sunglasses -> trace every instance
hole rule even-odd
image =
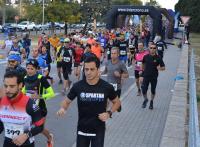
[[[150,47],[150,49],[158,49],[155,47]]]
[[[35,61],[31,60],[29,62],[29,59],[26,63],[26,64],[30,64],[35,65],[36,64]]]
[[[17,61],[13,60],[10,60],[7,62],[11,63],[15,63]]]

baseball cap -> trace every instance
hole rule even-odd
[[[8,61],[14,61],[21,62],[21,58],[20,55],[12,54],[8,56]]]
[[[64,38],[60,38],[60,42],[64,43],[62,42],[64,42]]]
[[[39,66],[39,64],[37,60],[35,59],[28,59],[26,63],[26,67],[27,65],[31,65],[35,67],[36,68],[40,67]]]
[[[64,41],[65,42],[67,43],[71,41],[70,40],[69,38],[65,38]]]

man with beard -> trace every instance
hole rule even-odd
[[[22,78],[17,71],[9,71],[5,73],[4,78],[4,82],[5,96],[1,99],[0,104],[0,134],[4,129],[5,134],[4,143],[3,142],[3,147],[34,147],[34,136],[38,134],[43,131],[44,118],[42,117],[40,108],[36,105],[34,101],[22,93],[21,91],[23,84],[23,80]]]
[[[20,63],[21,63],[21,59],[20,54],[15,54],[17,53],[13,54],[12,54],[8,56],[8,62],[6,70],[6,72],[13,70],[15,70],[20,73],[20,75],[23,77],[21,78],[25,77],[26,73],[26,69],[22,67]]]

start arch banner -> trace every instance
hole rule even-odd
[[[161,12],[154,7],[152,6],[140,6],[122,5],[114,5],[111,10],[107,13],[107,26],[106,24],[107,29],[117,28],[116,27],[117,23],[117,19],[118,15],[150,15],[150,16],[153,20],[153,34],[151,35],[155,36],[156,32],[157,33],[161,34],[162,30],[162,19]]]

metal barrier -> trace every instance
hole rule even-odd
[[[190,102],[189,111],[189,134],[188,143],[188,147],[200,147],[200,142],[199,129],[198,114],[197,103],[196,86],[195,68],[194,60],[194,52],[192,48],[192,50],[190,60],[189,78],[189,100],[190,98],[189,104]]]

